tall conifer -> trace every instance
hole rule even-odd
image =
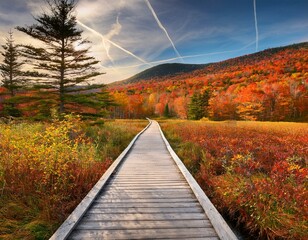
[[[16,108],[16,98],[15,96],[18,91],[25,86],[26,81],[25,78],[26,73],[22,71],[22,67],[23,63],[20,59],[20,51],[19,46],[15,44],[12,31],[10,31],[6,40],[6,44],[2,45],[3,51],[0,52],[3,57],[3,61],[0,65],[0,72],[1,74],[0,85],[7,90],[0,94],[4,96],[5,100],[3,102],[3,110],[1,115],[8,116],[12,116],[17,117],[21,115],[20,110]]]
[[[73,14],[76,6],[75,0],[46,0],[48,9],[39,16],[35,17],[36,23],[30,26],[22,27],[16,27],[19,31],[23,32],[41,42],[41,47],[29,45],[24,45],[23,55],[32,61],[33,67],[46,75],[42,77],[37,78],[37,84],[41,87],[48,89],[49,93],[56,92],[59,112],[62,113],[72,106],[77,109],[76,105],[84,104],[93,106],[100,103],[98,99],[88,92],[88,87],[91,88],[89,81],[102,73],[98,72],[95,66],[98,62],[95,58],[89,55],[89,41],[83,39],[81,35],[82,31],[77,28],[76,16]],[[104,87],[104,85],[96,86],[97,87]]]
[[[10,30],[9,35],[6,39],[6,43],[2,46],[3,50],[1,54],[4,58],[3,63],[0,64],[0,70],[2,78],[1,82],[3,83],[1,85],[7,89],[11,97],[15,96],[17,90],[23,86],[25,82],[21,68],[23,64],[19,59],[19,52],[18,47],[14,42],[13,34]]]

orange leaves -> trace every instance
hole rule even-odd
[[[174,103],[174,110],[177,116],[182,119],[187,119],[188,106],[187,105],[187,99],[184,98],[186,97],[177,97],[179,98],[175,98]]]
[[[7,91],[7,89],[3,87],[0,87],[0,93],[3,93]]]

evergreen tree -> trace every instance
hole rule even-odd
[[[170,112],[168,104],[168,102],[165,106],[163,115],[165,116],[163,117],[169,118],[170,116]]]
[[[25,73],[21,70],[23,63],[19,59],[20,55],[19,48],[14,42],[13,34],[10,30],[9,35],[6,39],[6,43],[2,46],[3,50],[1,54],[4,58],[3,62],[0,66],[0,70],[2,78],[1,82],[1,86],[8,90],[1,95],[9,95],[10,97],[6,99],[3,103],[3,113],[6,117],[8,115],[10,116],[19,117],[21,114],[20,110],[16,108],[15,99],[14,97],[19,89],[23,88],[25,84]]]
[[[4,58],[3,62],[0,66],[0,70],[2,78],[2,83],[1,85],[7,89],[11,97],[15,96],[17,90],[23,87],[25,82],[24,80],[23,73],[21,69],[23,63],[19,61],[19,55],[20,57],[18,46],[14,44],[13,33],[10,31],[5,43],[2,47],[4,51],[2,52],[1,53]]]
[[[191,100],[189,104],[188,105],[188,118],[194,120],[200,119],[201,118],[200,115],[202,115],[202,108],[200,114],[199,101],[199,93],[194,93],[191,98]]]
[[[95,66],[98,62],[95,58],[88,55],[90,47],[86,47],[89,42],[81,38],[82,31],[76,28],[77,23],[74,11],[76,5],[75,0],[47,0],[48,11],[43,13],[39,16],[34,18],[37,23],[31,26],[21,27],[17,27],[18,30],[27,34],[42,43],[42,47],[37,47],[30,45],[24,45],[22,53],[26,57],[31,60],[31,64],[42,73],[45,73],[44,77],[40,76],[37,79],[37,86],[48,89],[48,93],[54,92],[57,96],[56,100],[60,113],[66,112],[67,108],[73,106],[78,111],[80,103],[87,106],[91,104],[97,103],[97,101],[93,101],[93,97],[91,94],[92,100],[87,99],[91,86],[88,82],[102,73],[98,72]],[[97,87],[104,87],[104,85],[96,86]]]
[[[189,105],[188,106],[188,115],[189,119],[198,120],[208,115],[207,111],[208,103],[210,96],[210,95],[208,90],[201,93],[194,93],[191,99],[191,101]]]

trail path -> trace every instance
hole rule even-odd
[[[152,120],[147,128],[134,139],[130,145],[119,157],[91,191],[51,238],[52,239],[167,239],[237,239],[233,233],[173,151],[169,144],[163,135],[157,122]]]

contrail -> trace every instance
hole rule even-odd
[[[147,5],[154,17],[159,27],[163,30],[171,44],[174,50],[178,57],[178,58],[183,60],[174,43],[170,37],[165,27],[163,26],[154,10],[149,1],[150,0],[145,0],[145,1]]]
[[[143,59],[137,56],[131,52],[125,49],[119,45],[108,39],[103,36],[103,35],[91,28],[82,23],[81,21],[77,20],[77,23],[88,30],[97,35],[101,37],[103,41],[105,41],[116,47],[129,55],[137,59],[147,65],[151,65],[150,66],[152,65]]]
[[[188,58],[192,58],[204,56],[218,55],[219,54],[237,52],[243,50],[252,45],[255,44],[255,41],[253,41],[243,47],[239,49],[224,51],[220,51],[208,53],[199,54],[182,56],[181,57],[177,57],[165,59],[160,60],[156,61],[149,62],[149,64],[158,64],[172,61],[177,60],[181,58],[182,59]],[[137,67],[145,65],[146,64],[137,64],[135,65],[126,66],[120,67],[116,67],[116,69],[121,69]]]
[[[259,34],[258,29],[257,15],[256,6],[256,0],[253,0],[254,12],[255,27],[256,35],[256,53],[258,50]]]

